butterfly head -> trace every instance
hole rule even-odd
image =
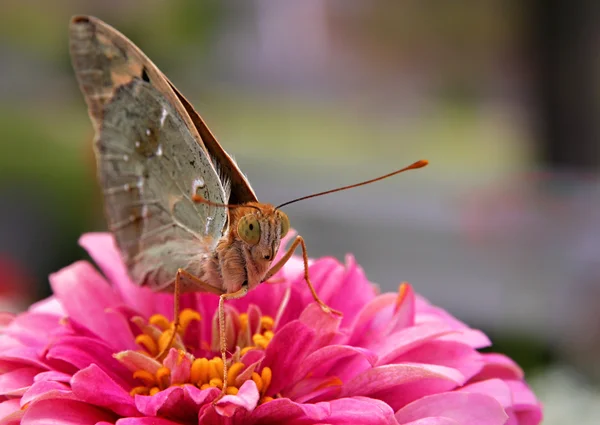
[[[282,238],[286,235],[289,230],[290,224],[287,215],[281,211],[268,204],[252,203],[236,210],[237,216],[233,224],[234,231],[249,250],[255,263],[265,265],[270,264],[277,253]]]

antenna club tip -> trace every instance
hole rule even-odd
[[[429,161],[425,159],[423,159],[418,161],[413,164],[413,168],[421,168],[427,166],[429,163]]]

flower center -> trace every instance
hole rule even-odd
[[[241,349],[240,353],[242,356],[252,349],[257,348],[265,350],[270,342],[274,335],[273,329],[274,321],[272,317],[268,316],[262,316],[260,319],[260,323],[256,332],[251,336],[251,340],[244,344],[242,338],[238,338],[238,342]],[[248,328],[249,326],[247,313],[243,313],[239,315],[240,325],[240,334],[248,332]]]
[[[131,320],[143,331],[136,337],[136,343],[141,346],[139,352],[163,364],[153,370],[147,368],[135,370],[132,377],[141,381],[144,385],[136,386],[130,391],[131,395],[153,395],[172,386],[193,385],[202,390],[213,387],[222,389],[224,365],[221,356],[200,356],[196,358],[190,352],[194,347],[184,345],[187,330],[192,322],[201,320],[200,313],[191,309],[184,309],[179,316],[179,327],[176,336],[172,340],[174,322],[169,321],[165,316],[158,314],[152,316],[147,323],[140,317],[136,317]],[[272,370],[266,366],[259,370],[248,371],[246,365],[239,360],[249,351],[253,349],[265,350],[273,337],[274,320],[269,316],[261,316],[256,322],[254,331],[251,335],[248,313],[239,314],[227,312],[237,316],[237,318],[228,317],[228,322],[239,324],[236,333],[236,351],[229,361],[227,394],[233,395],[237,394],[241,385],[249,379],[254,381],[261,396],[259,404],[270,401],[274,398],[266,395],[272,378]],[[199,341],[199,350],[208,354],[213,352],[208,341]],[[173,361],[173,353],[166,345],[173,341],[171,347],[177,349],[178,357]],[[165,353],[158,358],[161,353]]]

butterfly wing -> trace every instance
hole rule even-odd
[[[211,156],[220,166],[220,172],[227,177],[230,183],[230,203],[235,204],[241,204],[249,202],[257,202],[258,200],[248,180],[241,171],[235,162],[223,148],[214,136],[201,117],[195,110],[189,101],[170,83],[173,90],[183,105],[185,109],[202,139],[205,147]]]
[[[171,285],[177,269],[181,267],[192,273],[197,273],[202,256],[211,252],[226,226],[227,212],[225,208],[194,203],[190,198],[194,192],[215,203],[227,203],[229,192],[227,179],[220,176],[188,115],[166,79],[151,61],[130,41],[110,26],[92,17],[74,17],[70,27],[70,50],[75,71],[89,108],[89,113],[96,131],[94,144],[100,182],[103,190],[107,220],[134,281],[152,286],[156,290],[163,290]]]

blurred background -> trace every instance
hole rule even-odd
[[[69,62],[67,28],[72,14],[94,14],[120,30],[138,45],[195,105],[225,148],[235,156],[262,201],[278,204],[296,197],[384,174],[425,157],[431,166],[366,187],[292,205],[287,210],[293,226],[306,238],[310,256],[354,254],[370,278],[387,291],[395,291],[401,281],[410,281],[417,291],[463,320],[490,333],[495,343],[494,350],[508,353],[523,365],[546,408],[547,424],[595,423],[600,415],[600,182],[600,4],[594,1],[504,0],[439,2],[418,0],[127,0],[83,1],[3,0],[0,23],[0,308],[18,311],[49,293],[46,275],[86,255],[76,244],[80,233],[104,228],[100,195],[93,170],[92,128]]]

